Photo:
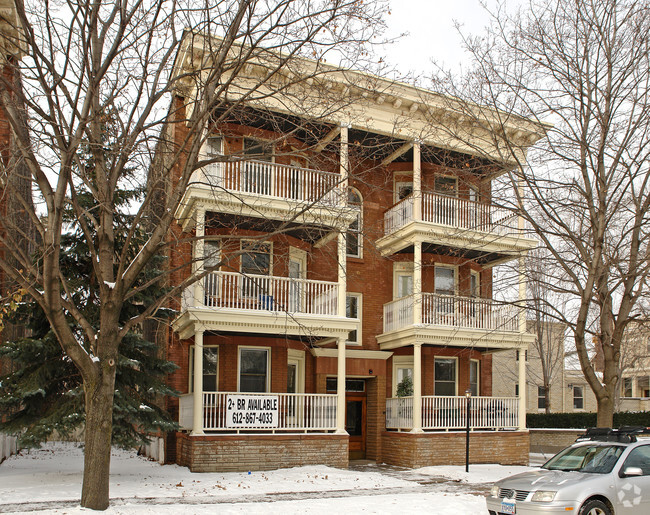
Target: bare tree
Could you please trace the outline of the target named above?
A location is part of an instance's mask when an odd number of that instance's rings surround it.
[[[538,379],[544,389],[546,413],[550,413],[552,408],[551,387],[559,377],[561,382],[564,365],[565,351],[564,344],[566,327],[563,322],[558,322],[553,312],[564,312],[562,300],[559,296],[554,296],[548,287],[548,278],[545,261],[538,250],[529,254],[526,261],[528,299],[527,307],[535,339],[534,347],[540,363],[540,375]]]
[[[648,166],[650,107],[648,101],[650,74],[650,6],[647,1],[621,0],[532,0],[528,8],[510,16],[501,4],[492,14],[493,23],[485,36],[465,39],[476,65],[463,81],[437,80],[441,89],[469,100],[459,110],[463,121],[448,128],[459,136],[467,126],[483,127],[485,136],[480,145],[468,140],[478,154],[486,144],[496,149],[512,167],[509,177],[510,196],[498,198],[511,208],[520,212],[552,259],[546,260],[547,288],[566,298],[563,313],[549,305],[548,313],[557,320],[565,322],[573,338],[582,370],[598,401],[598,426],[612,426],[615,394],[620,376],[621,339],[629,322],[637,316],[637,305],[647,292],[649,239],[650,177]],[[529,154],[528,165],[522,160],[525,148],[514,143],[517,133],[507,130],[505,122],[519,116],[529,117],[545,127],[548,135]],[[589,350],[594,336],[602,341],[604,362],[602,376],[594,369]],[[477,105],[491,105],[496,111],[481,110]]]
[[[163,297],[125,324],[117,322],[124,303],[153,280],[166,281],[166,275],[142,281],[147,265],[156,254],[164,254],[180,200],[195,170],[211,162],[200,152],[209,126],[283,91],[313,119],[335,112],[341,104],[330,104],[319,94],[328,87],[320,78],[337,70],[322,63],[329,55],[343,67],[362,67],[368,55],[367,43],[382,27],[385,2],[352,0],[219,0],[211,2],[143,0],[77,2],[17,0],[15,30],[2,35],[17,50],[8,65],[12,69],[0,79],[0,101],[20,154],[21,168],[5,160],[2,175],[25,173],[32,184],[35,202],[23,191],[9,191],[28,214],[37,233],[37,256],[21,251],[9,232],[2,233],[0,269],[41,306],[62,348],[83,375],[86,415],[84,475],[81,502],[85,508],[106,509],[109,503],[109,473],[115,366],[122,338],[168,302]],[[95,275],[100,288],[98,327],[85,318],[60,269],[61,236],[73,226],[82,233],[93,258]],[[124,184],[144,186],[154,155],[165,156],[156,160],[148,191],[140,205],[129,206],[136,219],[123,244],[116,246],[115,235],[122,214],[115,200]],[[144,244],[135,244],[134,232],[137,225],[148,226],[149,238]],[[96,208],[84,209],[81,198],[90,196]],[[69,316],[83,329],[79,334],[70,330]],[[23,88],[9,77],[23,76]],[[183,138],[168,138],[175,131],[183,131]],[[5,216],[0,222],[5,227],[12,222]],[[80,159],[82,148],[90,158]]]

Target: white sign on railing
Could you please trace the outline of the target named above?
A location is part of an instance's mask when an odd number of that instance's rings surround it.
[[[226,410],[226,428],[252,428],[263,427],[274,428],[278,427],[279,416],[278,401],[278,396],[262,395],[258,396],[246,395],[227,395]]]

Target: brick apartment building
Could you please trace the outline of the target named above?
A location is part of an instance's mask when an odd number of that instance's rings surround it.
[[[471,391],[472,462],[527,463],[528,444],[523,397],[492,397],[492,352],[502,349],[525,350],[531,341],[521,309],[492,301],[492,267],[521,257],[537,243],[523,235],[521,220],[492,203],[491,182],[513,163],[503,162],[486,142],[478,152],[471,147],[491,139],[477,137],[471,146],[446,129],[461,126],[467,135],[480,130],[464,124],[454,101],[422,89],[354,72],[341,73],[333,69],[294,87],[319,89],[322,101],[345,98],[334,116],[311,116],[290,89],[236,110],[227,119],[211,126],[202,153],[216,162],[196,172],[178,211],[178,235],[193,236],[195,241],[172,252],[169,266],[179,267],[193,257],[195,272],[208,271],[203,279],[185,289],[167,343],[167,356],[181,367],[169,380],[182,396],[167,401],[183,429],[167,437],[167,458],[196,471],[264,469],[317,463],[345,467],[350,458],[365,458],[409,467],[464,462],[465,392]],[[192,90],[178,91],[170,113],[180,121],[168,136],[172,145],[185,138],[182,121],[192,103]],[[504,129],[524,149],[542,136],[540,128],[525,120],[514,120]],[[177,71],[191,69],[196,45],[189,36],[177,61]],[[255,81],[264,66],[245,66],[240,82]],[[412,380],[412,394],[398,397],[397,389],[407,376]],[[317,63],[299,61],[306,75]],[[517,373],[524,378],[526,364],[522,360]],[[177,285],[186,277],[177,273]]]

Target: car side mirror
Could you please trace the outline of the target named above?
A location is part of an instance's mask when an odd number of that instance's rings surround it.
[[[639,467],[627,467],[623,470],[623,474],[621,477],[643,476],[643,470]]]

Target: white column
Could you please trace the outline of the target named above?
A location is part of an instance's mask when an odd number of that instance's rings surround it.
[[[523,336],[526,332],[526,287],[525,256],[523,255],[519,257],[519,328],[520,336]]]
[[[337,410],[336,408],[337,421],[336,434],[347,434],[345,427],[345,414],[346,406],[345,402],[346,386],[346,352],[346,337],[342,337],[338,339],[338,348],[337,363],[338,367],[337,376]]]
[[[193,270],[194,274],[200,274],[204,267],[203,261],[204,255],[205,218],[205,209],[196,209],[196,221],[195,230],[196,240],[194,243],[194,259]],[[203,306],[205,300],[204,293],[204,281],[200,280],[194,284],[194,307]]]
[[[193,381],[193,426],[192,435],[203,435],[203,347],[203,330],[195,331],[194,342],[194,365],[193,370],[194,374]]]
[[[348,140],[348,131],[349,127],[347,123],[341,123],[340,136],[340,174],[342,178],[340,185],[341,192],[340,205],[347,205],[347,196],[349,184],[349,163]]]
[[[346,233],[339,233],[337,242],[338,254],[338,287],[337,310],[337,316],[344,317],[346,316],[346,267],[347,263],[346,250]]]
[[[422,323],[422,243],[419,242],[414,243],[413,284],[413,297],[414,301],[413,310],[413,321],[414,325],[418,325]]]
[[[420,142],[416,140],[413,146],[413,203],[414,201],[413,210],[413,217],[415,221],[422,221],[422,198],[421,175],[421,151]]]
[[[413,433],[422,433],[422,395],[421,393],[422,377],[421,349],[422,343],[414,343],[413,356],[414,360],[413,365],[413,427],[411,431]]]
[[[527,393],[526,372],[525,348],[521,347],[519,350],[519,367],[518,371],[519,391],[519,400],[518,407],[519,411],[518,418],[518,430],[526,430],[526,410],[527,404],[526,397]]]

